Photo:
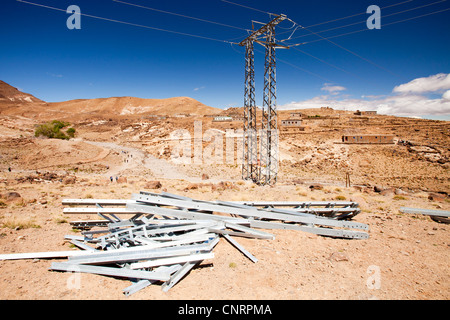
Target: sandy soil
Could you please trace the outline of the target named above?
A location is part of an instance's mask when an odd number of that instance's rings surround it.
[[[120,291],[129,285],[129,281],[88,274],[80,274],[80,287],[71,287],[71,274],[48,271],[51,261],[43,259],[37,260],[0,261],[0,280],[1,286],[0,299],[368,299],[448,299],[450,286],[448,258],[449,242],[449,225],[438,223],[425,216],[402,214],[397,210],[401,206],[450,209],[449,204],[429,200],[427,193],[422,192],[399,197],[359,191],[354,188],[327,186],[322,190],[311,191],[307,185],[278,184],[274,187],[253,186],[245,182],[234,183],[229,189],[212,191],[207,184],[196,189],[184,191],[191,183],[177,180],[160,180],[166,191],[201,199],[248,200],[252,199],[305,201],[313,199],[334,199],[338,195],[360,202],[363,212],[353,219],[370,225],[370,238],[366,240],[347,240],[328,238],[297,231],[270,231],[276,236],[276,240],[236,239],[260,261],[252,263],[223,238],[214,250],[215,258],[204,262],[167,293],[162,293],[160,285],[153,285],[127,298]],[[145,189],[145,180],[138,177],[129,177],[127,183],[111,183],[105,178],[79,175],[77,184],[65,184],[61,182],[9,184],[5,186],[6,190],[13,190],[20,193],[23,201],[8,203],[6,207],[0,209],[3,226],[0,230],[0,249],[2,253],[70,250],[70,244],[63,240],[65,234],[79,234],[66,222],[81,219],[96,219],[95,215],[63,216],[61,202],[62,198],[130,198],[131,194]]]
[[[61,200],[65,198],[130,198],[131,194],[145,189],[149,180],[160,180],[163,190],[204,200],[292,200],[299,201],[344,199],[357,201],[363,211],[353,220],[369,224],[370,239],[364,240],[348,240],[328,238],[297,231],[268,230],[276,236],[275,240],[236,239],[259,260],[256,264],[250,261],[223,238],[214,250],[215,258],[205,261],[166,294],[159,285],[153,285],[129,297],[123,295],[121,291],[131,283],[126,280],[88,274],[79,274],[79,285],[73,286],[74,274],[48,271],[52,261],[43,259],[11,261],[0,261],[0,299],[308,299],[450,299],[449,225],[431,220],[428,216],[403,214],[398,211],[401,206],[450,210],[448,162],[448,126],[426,127],[426,132],[436,132],[439,141],[431,147],[440,158],[427,159],[428,149],[409,150],[407,146],[353,146],[334,144],[340,133],[333,131],[308,135],[288,135],[279,143],[283,157],[276,186],[259,186],[240,180],[240,166],[236,164],[206,165],[175,165],[169,161],[171,142],[163,139],[170,130],[185,126],[187,120],[175,120],[142,125],[105,120],[97,125],[77,125],[77,139],[69,141],[41,140],[33,138],[32,120],[6,117],[0,123],[0,202],[0,253],[72,250],[71,245],[63,239],[66,234],[79,234],[67,222],[80,219],[98,219],[95,215],[63,216]],[[401,130],[402,135],[420,142],[420,146],[430,145],[426,133],[409,128]],[[344,187],[344,173],[350,171],[353,187]],[[122,182],[110,182],[109,177],[114,175],[125,178]],[[20,198],[8,199],[8,192],[19,192]],[[312,190],[309,185],[321,182],[321,190]],[[204,130],[215,124],[204,121]],[[226,129],[230,124],[219,124],[217,128]],[[132,137],[143,137],[140,144]],[[228,181],[217,189],[219,181]],[[381,192],[374,192],[374,186],[379,187]]]

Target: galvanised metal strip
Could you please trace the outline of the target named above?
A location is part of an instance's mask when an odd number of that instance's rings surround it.
[[[89,242],[93,240],[93,238],[83,236],[73,235],[66,235],[65,234],[64,239],[70,240],[87,241]]]
[[[111,276],[139,279],[166,281],[170,280],[170,275],[166,272],[143,271],[141,270],[133,270],[125,268],[106,267],[87,265],[81,265],[73,263],[65,262],[53,262],[49,270],[74,272],[89,273]]]
[[[110,222],[106,220],[86,220],[82,221],[72,221],[68,222],[75,228],[80,229],[91,229],[91,228],[96,226],[99,227],[107,227]]]
[[[360,208],[344,207],[342,208],[283,208],[284,210],[288,210],[293,214],[294,212],[299,213],[321,214],[325,214],[329,213],[332,214],[345,213],[349,213],[360,212]],[[268,208],[264,208],[264,210],[276,212],[276,210],[282,210],[282,208],[274,208],[270,207]]]
[[[234,239],[229,236],[230,235],[224,234],[223,236],[235,247],[240,251],[248,258],[253,262],[255,263],[259,260],[255,257],[241,245]]]
[[[94,248],[93,248],[90,246],[77,240],[73,239],[70,242],[76,246],[84,250],[91,251],[98,251]]]
[[[186,262],[176,273],[171,276],[169,280],[164,283],[163,282],[162,288],[163,292],[167,292],[169,290],[177,283],[193,268],[200,263],[201,263],[202,260],[198,261]],[[219,241],[219,237],[217,235],[216,238],[210,241],[210,245],[211,251]]]
[[[188,238],[181,239],[177,240],[163,241],[156,241],[159,239],[153,239],[155,238],[150,239],[139,236],[139,235],[135,237],[135,241],[140,242],[148,246],[156,249],[157,248],[162,248],[166,247],[182,245],[192,243],[203,242],[209,240],[211,237],[216,236],[212,233],[206,233],[204,234],[194,235]]]
[[[132,196],[137,202],[141,202],[162,205],[217,212],[240,215],[241,216],[251,216],[257,218],[295,222],[310,224],[316,224],[328,226],[347,228],[369,229],[367,225],[360,223],[330,219],[313,215],[307,216],[299,216],[297,212],[286,210],[273,212],[248,206],[248,209],[241,208],[204,202],[205,201],[187,201],[167,198],[150,195],[133,194]],[[151,211],[145,211],[145,205],[128,204],[127,208],[138,211],[140,210],[144,210],[144,212],[155,213]],[[169,209],[172,210],[182,212],[179,210]],[[153,208],[152,206],[148,206],[146,207]],[[216,215],[210,215],[213,217]]]
[[[319,219],[323,219],[321,220],[317,220],[318,222],[313,224],[317,224],[321,225],[320,221],[335,221],[339,223],[335,224],[321,224],[323,225],[333,226],[345,228],[353,228],[357,229],[368,230],[368,225],[366,224],[356,222],[352,221],[338,220],[331,219],[324,217],[316,217]],[[297,215],[297,212],[292,210],[288,210],[276,208],[267,208],[269,209],[264,209],[264,210],[272,212],[285,214],[288,215]],[[285,220],[290,220],[287,216]],[[303,217],[303,214],[299,216]]]
[[[450,217],[450,211],[441,210],[429,209],[412,208],[406,207],[401,207],[399,210],[400,212],[412,214],[420,214],[433,216]]]
[[[62,202],[63,205],[94,205],[98,204],[103,205],[126,205],[129,200],[121,199],[63,199]]]
[[[164,238],[168,240],[175,238],[173,236],[167,237],[164,235],[174,234],[175,232],[184,231],[184,235],[188,231],[203,229],[214,226],[217,222],[213,221],[194,221],[186,222],[186,220],[177,220],[178,222],[176,226],[172,224],[160,226],[156,225],[144,225],[137,227],[120,230],[116,232],[112,232],[102,237],[109,242],[114,241],[118,245],[124,242],[132,242],[136,244],[136,237],[142,238],[142,240],[137,240],[138,244],[147,242],[144,239],[149,239],[162,240]]]
[[[169,290],[177,283],[193,268],[202,261],[194,261],[192,262],[187,262],[174,274],[170,277],[170,279],[163,283],[162,288],[163,292],[167,292]]]
[[[144,238],[146,239],[150,239],[156,242],[157,243],[163,243],[175,241],[189,240],[194,238],[198,236],[205,236],[206,238],[206,234],[212,237],[214,237],[216,233],[211,233],[205,228],[203,229],[198,229],[193,231],[187,232],[181,234],[173,235],[164,235],[156,237]],[[140,237],[140,234],[136,236]]]
[[[190,245],[157,249],[150,248],[146,248],[146,245],[128,248],[118,249],[108,251],[94,252],[87,254],[69,258],[70,262],[81,264],[102,264],[123,262],[144,260],[153,258],[166,257],[181,255],[211,250],[209,244],[203,244],[199,245]]]
[[[303,208],[301,207],[321,206],[325,207],[330,206],[337,207],[335,206],[344,207],[349,207],[358,206],[358,202],[346,201],[337,201],[333,202],[327,201],[311,201],[307,202],[289,201],[229,201],[230,203],[234,203],[247,205],[254,206],[273,206],[271,207],[277,206],[298,207]]]
[[[331,208],[323,209],[325,208],[303,209],[286,209],[278,208],[269,207],[265,208],[258,208],[262,210],[287,214],[291,214],[306,217],[311,217],[319,215],[322,216],[326,216],[328,219],[327,213],[333,215],[332,217],[340,220],[350,215],[351,214],[355,215],[360,212],[360,209],[356,207],[352,207],[336,208],[335,209]],[[218,201],[214,202],[224,205],[233,206],[237,206],[241,208],[251,208],[252,206],[245,205],[241,203],[234,205],[234,202]],[[349,222],[352,224],[353,228],[366,229],[369,227],[364,224],[359,224],[355,222]],[[345,228],[346,226],[342,226]]]
[[[129,296],[147,287],[153,283],[159,282],[156,280],[140,280],[127,287],[122,290],[125,296]]]
[[[250,220],[251,227],[267,229],[297,230],[325,236],[344,238],[361,239],[368,239],[369,237],[368,233],[360,231],[326,228],[306,226],[291,224],[273,222],[256,220]]]
[[[210,227],[209,226],[208,231],[216,233],[222,235],[230,235],[248,238],[261,239],[268,239],[268,238],[267,236],[259,235],[254,233],[240,232],[225,230],[225,228],[221,229],[216,227]],[[269,239],[271,239],[274,237],[270,237]]]
[[[99,208],[91,207],[89,208],[65,208],[63,209],[63,213],[68,214],[95,214],[99,213],[108,214],[112,213],[115,214],[136,214],[140,212],[135,212],[131,211],[126,208]]]
[[[140,191],[139,194],[148,195],[160,195],[164,197],[177,199],[180,200],[184,200],[189,201],[192,199],[187,197],[175,194],[170,193],[163,191],[160,193],[159,194],[146,191]],[[131,201],[133,201],[132,199]]]
[[[129,234],[131,236],[135,232],[144,231],[142,232],[148,235],[152,235],[168,233],[173,233],[175,232],[193,230],[212,226],[216,223],[213,221],[209,221],[206,223],[197,223],[189,221],[187,222],[186,220],[182,221],[178,220],[180,222],[175,226],[171,224],[167,225],[144,225],[131,228],[122,229],[117,231],[112,231],[108,236],[114,237],[117,236],[125,235]]]
[[[271,239],[271,240],[275,239],[275,236],[272,234],[258,230],[253,229],[242,225],[237,225],[232,223],[226,222],[225,221],[225,226],[228,228],[233,229],[239,231],[245,232],[251,234],[257,235],[264,239]]]
[[[63,258],[70,257],[78,255],[86,255],[86,251],[76,251],[73,250],[69,251],[58,251],[42,252],[22,253],[0,254],[0,260],[9,260],[30,259],[42,259],[59,258]]]
[[[309,206],[306,208],[285,208],[285,210],[290,210],[290,214],[295,214],[301,216],[305,216],[305,217],[314,215],[315,216],[319,215],[324,216],[333,216],[339,217],[346,213],[351,213],[356,214],[360,212],[360,209],[355,207],[331,208],[309,208]],[[213,203],[234,207],[243,208],[247,208],[254,207],[258,209],[275,212],[279,208],[274,208],[274,206],[268,205],[261,207],[263,208],[258,208],[255,206],[247,205],[241,204],[243,203],[235,204],[234,202],[230,202],[218,200],[213,201]],[[278,211],[282,213],[282,211]]]
[[[292,209],[297,209],[313,207],[336,208],[336,207],[349,208],[358,208],[359,206],[358,202],[348,201],[310,201],[306,202],[292,201],[229,201],[217,200],[209,201],[189,198],[184,196],[179,196],[165,192],[157,193],[147,192],[141,191],[140,194],[155,196],[160,197],[165,197],[177,199],[182,200],[200,202],[220,204],[244,208],[248,208],[248,206],[259,207],[297,207]]]
[[[129,266],[130,269],[137,269],[148,268],[165,265],[169,265],[188,262],[195,261],[210,259],[214,258],[214,253],[210,252],[206,253],[192,254],[187,255],[172,257],[168,257],[164,258],[147,260],[147,261],[131,263]]]
[[[151,284],[159,282],[156,280],[138,280],[138,281],[127,287],[123,289],[123,294],[124,292],[125,296],[129,296],[143,289]],[[177,265],[169,266],[162,266],[155,269],[152,271],[160,272],[158,271],[166,272],[170,274],[171,274],[178,271],[182,266],[181,264],[175,264]]]
[[[148,213],[160,215],[164,215],[174,217],[181,219],[208,219],[218,221],[228,221],[237,224],[248,224],[247,219],[238,218],[222,216],[197,212],[166,208],[148,205],[144,203],[140,204],[136,204],[128,204],[129,209],[145,213]]]
[[[98,215],[102,218],[106,220],[109,223],[113,223],[118,221],[115,221],[104,214],[100,212],[97,212],[97,216]]]

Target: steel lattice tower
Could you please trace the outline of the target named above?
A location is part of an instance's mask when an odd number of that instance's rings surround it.
[[[278,141],[277,118],[276,91],[276,64],[275,47],[274,26],[270,25],[267,29],[265,47],[266,48],[265,55],[264,91],[262,115],[262,124],[260,142],[260,184],[271,184],[276,182],[278,167]]]
[[[244,126],[243,157],[242,176],[244,180],[250,180],[257,182],[259,178],[259,169],[257,161],[258,153],[256,119],[255,85],[254,72],[254,60],[253,41],[247,41],[245,46],[246,50],[245,55],[245,81],[244,104]]]
[[[275,183],[277,178],[278,168],[278,137],[277,116],[276,93],[276,62],[275,49],[278,47],[289,48],[285,46],[280,46],[276,44],[275,35],[275,26],[287,18],[285,15],[280,15],[253,33],[238,45],[245,46],[245,79],[244,102],[244,118],[243,151],[242,178],[245,180],[251,180],[262,185]],[[255,89],[254,70],[254,53],[253,42],[257,42],[265,47],[264,97],[263,98],[262,121],[260,135],[260,158],[258,162],[257,124],[256,117]]]

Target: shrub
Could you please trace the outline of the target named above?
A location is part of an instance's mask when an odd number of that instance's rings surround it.
[[[68,127],[70,123],[58,120],[53,120],[53,121],[37,126],[35,133],[35,137],[44,136],[48,138],[60,139],[67,140],[74,137],[75,132],[75,128],[68,128],[65,134],[61,129]]]
[[[8,220],[3,222],[2,227],[5,228],[14,229],[21,230],[19,229],[37,228],[41,228],[41,226],[37,224],[32,220],[27,220],[17,221],[14,219],[10,220]]]
[[[71,127],[72,128],[68,128],[66,132],[69,137],[73,138],[75,133],[75,129]]]
[[[53,120],[51,123],[56,130],[59,130],[66,127],[70,125],[70,123],[62,121],[57,120]]]

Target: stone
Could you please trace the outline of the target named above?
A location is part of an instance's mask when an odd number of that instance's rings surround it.
[[[374,192],[379,193],[383,191],[383,188],[379,186],[374,186]]]
[[[13,192],[7,192],[3,194],[3,197],[4,199],[10,201],[8,200],[13,200],[21,198],[21,195],[17,192],[11,191]]]
[[[446,198],[446,195],[438,193],[436,193],[432,192],[434,193],[429,193],[428,198],[429,200],[433,201],[444,202]]]
[[[158,189],[162,187],[162,185],[160,181],[148,181],[145,186],[146,189]]]
[[[329,259],[332,261],[339,262],[345,261],[349,261],[349,259],[347,255],[341,252],[335,252],[331,254]]]
[[[75,184],[76,180],[76,177],[74,176],[67,176],[63,178],[62,183],[67,185],[68,184]]]

